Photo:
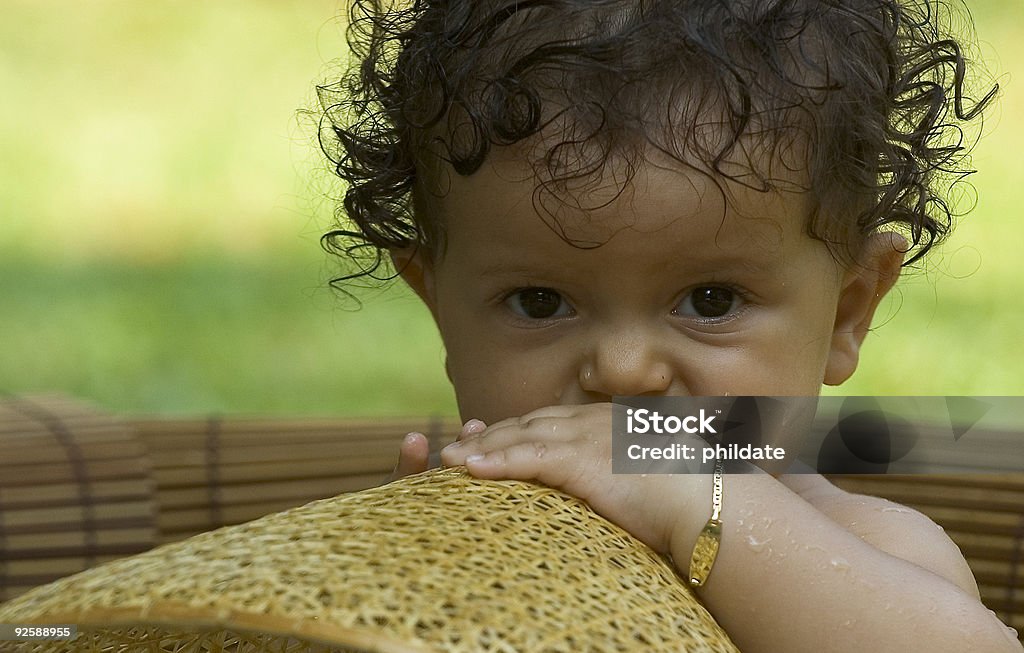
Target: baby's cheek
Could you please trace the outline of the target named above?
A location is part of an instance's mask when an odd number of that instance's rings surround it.
[[[528,371],[543,372],[527,362],[511,365],[500,361],[493,361],[488,365],[468,365],[464,368],[449,367],[462,419],[479,419],[489,424],[511,417],[517,417],[543,407],[562,403],[559,399],[562,394],[551,381],[551,376],[543,373],[528,374]]]
[[[495,368],[488,369],[485,365],[465,366],[457,366],[449,365],[449,373],[458,403],[460,415],[463,420],[478,419],[489,424],[504,418],[512,399],[519,395],[515,390],[515,382],[510,383],[507,375]]]

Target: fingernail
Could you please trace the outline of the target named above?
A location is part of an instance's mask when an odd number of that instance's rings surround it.
[[[404,441],[405,444],[411,444],[416,441],[418,435],[421,435],[417,432],[410,432],[405,436]]]
[[[442,450],[443,451],[448,451],[456,449],[461,446],[462,442],[456,441],[445,446]]]
[[[476,419],[470,419],[462,426],[462,434],[469,434],[478,433],[486,429],[486,424],[480,420]]]

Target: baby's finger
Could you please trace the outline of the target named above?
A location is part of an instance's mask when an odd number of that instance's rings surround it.
[[[589,435],[588,425],[581,423],[572,416],[550,416],[543,415],[525,417],[515,421],[506,421],[493,425],[471,440],[491,449],[508,446],[524,440],[566,441],[580,439]]]
[[[429,444],[425,435],[417,432],[407,434],[400,446],[398,462],[388,481],[423,472],[428,468]]]
[[[573,439],[572,434],[562,421],[563,428],[559,431],[556,424],[535,424],[533,428],[528,429],[511,424],[501,427],[491,427],[481,434],[457,441],[445,447],[441,452],[441,461],[446,466],[462,465],[468,456],[488,453],[492,451],[508,448],[527,441],[546,442],[568,441]]]
[[[488,427],[483,421],[476,419],[469,419],[463,426],[459,435],[456,440],[462,440],[482,432]]]
[[[465,464],[473,476],[484,478],[535,480],[547,486],[558,488],[585,499],[589,489],[581,480],[596,477],[601,461],[588,456],[581,456],[577,447],[569,443],[550,443],[533,441],[520,443],[509,447],[471,455],[465,458]]]

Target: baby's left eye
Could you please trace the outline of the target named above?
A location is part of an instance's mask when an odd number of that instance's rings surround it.
[[[680,315],[700,318],[706,320],[712,320],[725,317],[738,310],[743,303],[742,298],[731,288],[723,286],[701,286],[694,289],[685,296],[673,312]]]

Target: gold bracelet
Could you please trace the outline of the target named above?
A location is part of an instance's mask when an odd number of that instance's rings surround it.
[[[691,557],[689,568],[689,582],[692,587],[702,587],[707,579],[715,562],[720,545],[722,529],[722,523],[720,519],[723,491],[723,463],[722,459],[716,459],[714,471],[713,508],[711,517],[704,526],[695,543]]]

